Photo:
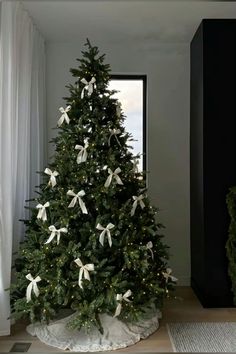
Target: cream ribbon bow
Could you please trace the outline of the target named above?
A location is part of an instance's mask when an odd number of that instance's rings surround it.
[[[167,268],[166,271],[167,272],[162,272],[163,275],[166,280],[167,283],[169,278],[172,280],[170,281],[176,282],[178,279],[175,277],[171,275],[172,271],[172,270],[171,268]]]
[[[56,177],[60,174],[56,171],[52,172],[49,168],[46,168],[44,172],[45,173],[50,176],[50,179],[48,184],[52,186],[53,188],[56,184],[56,180],[55,176]]]
[[[39,290],[37,284],[37,282],[41,281],[41,280],[40,276],[38,276],[34,279],[30,273],[26,275],[26,277],[30,282],[30,283],[27,287],[26,294],[27,304],[30,300],[31,302],[31,297],[32,289],[34,293],[37,298],[39,295]]]
[[[84,146],[80,145],[76,145],[75,148],[76,150],[80,150],[78,155],[77,158],[77,164],[79,164],[86,161],[87,159],[87,152],[86,148],[87,149],[89,144],[88,143],[87,139],[84,140],[85,145]]]
[[[146,245],[147,249],[150,250],[152,259],[154,259],[154,255],[152,250],[153,246],[153,245],[152,241],[149,241]]]
[[[93,78],[88,82],[85,78],[81,79],[81,81],[84,85],[85,83],[85,86],[82,91],[81,93],[81,97],[83,100],[84,94],[84,90],[87,90],[88,92],[88,96],[90,96],[93,92],[93,85],[96,81],[95,77],[91,77]]]
[[[54,225],[52,225],[48,228],[51,232],[51,234],[49,238],[45,243],[46,244],[50,243],[54,238],[56,235],[57,237],[57,245],[59,244],[60,238],[60,234],[63,233],[67,233],[69,229],[65,228],[56,229]]]
[[[143,203],[143,199],[146,197],[142,194],[141,195],[137,197],[138,196],[134,196],[132,197],[134,201],[133,206],[131,211],[131,215],[132,217],[135,213],[136,208],[137,208],[139,202],[141,208],[143,209],[145,206],[144,201]]]
[[[107,189],[110,186],[113,176],[116,180],[117,184],[122,185],[123,185],[123,183],[118,175],[121,171],[121,170],[119,167],[113,172],[109,167],[108,170],[109,175],[104,185]]]
[[[39,209],[37,216],[38,219],[42,219],[43,221],[43,222],[47,220],[46,208],[50,206],[50,203],[48,202],[47,201],[44,205],[40,204],[37,205],[36,208]]]
[[[122,296],[122,294],[117,294],[116,296],[116,300],[121,302],[117,305],[115,313],[113,317],[115,317],[119,316],[120,313],[122,308],[122,303],[121,305],[122,300],[127,301],[125,302],[130,302],[132,301],[128,299],[129,295],[130,297],[132,293],[130,289]]]
[[[108,141],[108,145],[110,146],[111,137],[114,135],[116,139],[118,144],[121,146],[121,145],[118,139],[117,135],[121,133],[121,130],[119,129],[115,129],[115,128],[113,129],[109,129],[110,133],[110,135]]]
[[[81,262],[80,257],[73,261],[80,267],[79,277],[78,284],[79,285],[81,289],[83,289],[82,282],[83,274],[84,276],[84,278],[90,281],[90,278],[89,271],[93,271],[94,269],[94,264],[89,264],[83,265],[82,260]]]
[[[68,125],[70,121],[68,114],[66,113],[69,112],[71,110],[71,106],[70,105],[65,108],[67,109],[65,109],[62,107],[59,108],[59,110],[62,114],[59,120],[58,121],[58,126],[61,126],[64,121],[65,120]]]
[[[67,193],[67,195],[72,196],[73,198],[68,207],[69,208],[70,208],[74,207],[78,199],[79,203],[79,204],[83,214],[88,214],[87,209],[84,202],[83,201],[81,197],[83,197],[85,194],[84,190],[82,190],[76,194],[75,194],[73,190],[69,190]]]
[[[109,223],[106,227],[105,229],[99,222],[96,227],[96,229],[101,230],[102,230],[101,235],[100,233],[99,241],[102,245],[103,247],[104,245],[104,240],[105,234],[107,234],[108,242],[110,247],[112,246],[112,242],[110,230],[115,227],[113,226],[116,226],[111,223]]]

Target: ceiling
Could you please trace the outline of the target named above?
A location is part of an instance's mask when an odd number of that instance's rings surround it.
[[[190,42],[196,29],[203,18],[236,18],[236,3],[233,1],[199,1],[195,0],[180,1],[174,0],[170,1],[146,0],[96,0],[72,1],[68,0],[60,1],[32,1],[22,1],[24,8],[28,11],[34,22],[47,41],[52,42],[67,42],[84,41],[86,37],[96,42],[103,42],[116,44],[125,42],[130,45],[143,41],[153,43],[169,43]]]

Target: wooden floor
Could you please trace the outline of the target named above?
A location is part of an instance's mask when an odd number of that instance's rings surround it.
[[[134,345],[124,349],[117,350],[117,352],[164,352],[173,352],[171,344],[166,327],[166,323],[173,322],[227,322],[229,321],[236,322],[236,308],[204,309],[198,301],[191,288],[187,287],[178,287],[175,293],[175,299],[167,299],[164,306],[162,319],[160,321],[160,327],[154,334]],[[14,343],[25,342],[32,343],[28,351],[33,353],[52,353],[63,352],[63,351],[46,345],[42,343],[36,338],[29,335],[25,330],[25,324],[21,323],[12,326],[12,336],[0,337],[0,353],[5,353],[10,351]]]

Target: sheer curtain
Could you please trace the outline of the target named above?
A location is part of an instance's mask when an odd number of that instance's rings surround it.
[[[45,54],[44,41],[19,1],[2,1],[1,5],[0,30],[0,335],[6,335],[10,333],[10,322],[8,318],[10,314],[9,292],[4,290],[10,286],[11,277],[12,252],[17,251],[24,234],[24,224],[17,220],[26,218],[25,200],[33,196],[34,186],[40,184],[39,175],[34,172],[42,170],[45,162],[46,154],[44,114],[45,101],[44,97],[45,89]]]

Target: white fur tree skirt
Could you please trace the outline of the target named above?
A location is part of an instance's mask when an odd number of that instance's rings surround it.
[[[65,318],[55,321],[48,325],[32,324],[27,327],[27,332],[34,336],[36,336],[45,344],[65,350],[85,352],[105,351],[123,348],[135,344],[142,339],[146,338],[158,329],[159,325],[159,318],[161,318],[161,312],[158,310],[152,311],[154,309],[147,311],[142,321],[136,324],[131,324],[122,322],[116,318],[114,318],[105,314],[100,315],[100,319],[105,333],[101,334],[95,327],[88,334],[83,330],[70,330],[66,328],[66,325],[69,320],[74,314]]]

